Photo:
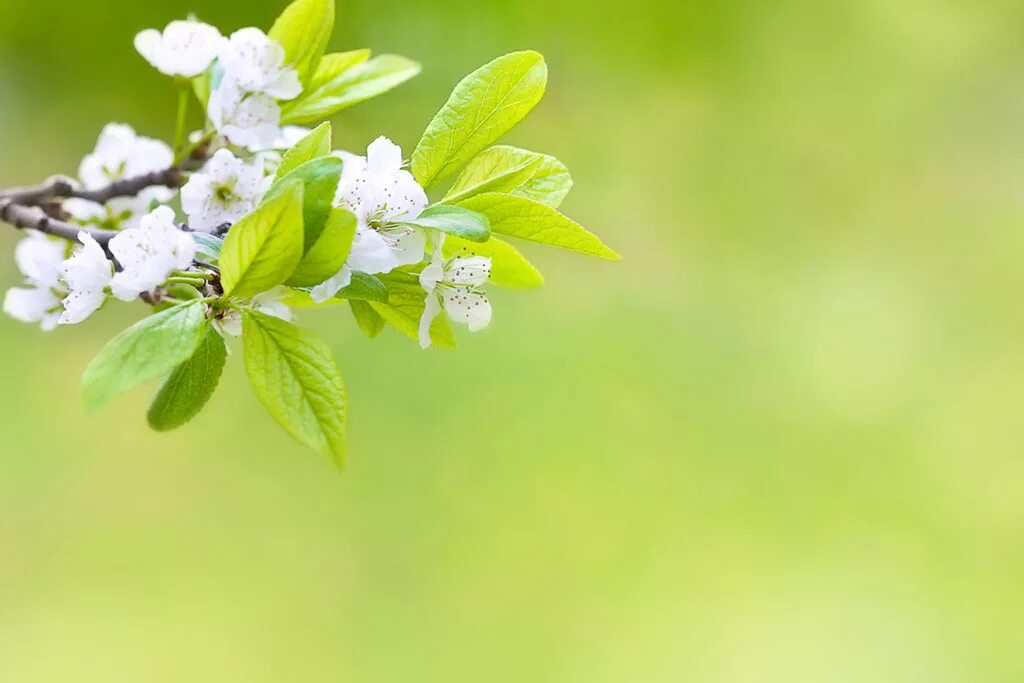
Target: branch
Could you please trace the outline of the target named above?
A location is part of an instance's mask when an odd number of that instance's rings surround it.
[[[70,180],[64,177],[56,177],[46,182],[37,185],[0,189],[0,201],[7,200],[28,205],[35,205],[52,198],[71,196],[74,188]]]
[[[185,182],[180,168],[173,166],[165,169],[115,181],[105,187],[95,190],[87,190],[76,188],[70,180],[64,177],[57,177],[38,185],[0,190],[0,200],[8,200],[25,205],[38,205],[52,199],[73,197],[100,203],[119,197],[135,196],[148,187],[159,186],[178,188]]]
[[[176,167],[170,167],[166,169],[116,181],[101,189],[89,191],[71,188],[71,192],[60,196],[79,198],[100,203],[119,197],[135,196],[145,189],[155,186],[163,186],[174,189],[184,184],[184,178],[180,169]]]
[[[79,232],[85,232],[92,236],[103,247],[118,233],[115,231],[83,227],[52,218],[48,216],[36,207],[30,207],[17,204],[9,199],[0,199],[0,220],[21,229],[34,229],[46,234],[77,242]]]

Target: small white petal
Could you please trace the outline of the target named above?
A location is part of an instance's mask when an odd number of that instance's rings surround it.
[[[423,269],[419,277],[419,281],[421,285],[428,293],[432,293],[436,289],[437,285],[444,277],[444,270],[442,265],[438,263],[432,263]]]
[[[491,270],[491,258],[476,256],[454,259],[446,271],[444,279],[452,284],[478,286],[483,285],[489,277]]]
[[[50,289],[33,287],[32,288],[12,288],[7,290],[3,303],[3,311],[17,320],[27,323],[42,323],[44,328],[52,329],[52,325],[59,316],[61,301]],[[57,311],[56,318],[53,312]]]
[[[380,136],[369,145],[367,151],[367,163],[366,167],[369,172],[376,174],[389,175],[397,173],[401,169],[402,161],[402,153],[400,147],[384,136]]]
[[[444,287],[441,293],[445,311],[453,321],[467,324],[470,331],[475,332],[486,328],[490,323],[492,311],[489,301],[484,294],[461,287]]]
[[[420,346],[425,349],[431,346],[430,328],[433,321],[440,313],[442,309],[442,305],[437,295],[431,292],[426,295],[424,311],[420,320],[418,333]]]
[[[147,29],[137,34],[134,39],[134,46],[137,51],[143,58],[153,66],[159,69],[161,68],[161,50],[162,36],[159,30],[153,29]]]
[[[322,303],[332,298],[341,290],[351,284],[352,272],[347,266],[343,266],[340,271],[320,284],[313,287],[310,291],[310,296],[315,303]]]
[[[29,283],[37,287],[52,288],[58,285],[60,264],[66,259],[66,242],[52,239],[38,232],[30,232],[28,237],[19,241],[15,248],[15,260],[19,269]]]

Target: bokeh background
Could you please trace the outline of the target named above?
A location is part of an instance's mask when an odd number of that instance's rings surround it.
[[[366,47],[420,59],[426,70],[413,83],[335,118],[336,142],[356,150],[383,132],[409,149],[459,77],[498,54],[528,46],[545,52],[551,68],[549,95],[507,141],[557,155],[572,168],[578,185],[563,208],[625,255],[621,264],[527,248],[549,279],[544,290],[497,292],[493,328],[462,340],[459,352],[423,352],[391,330],[374,343],[361,336],[345,311],[306,314],[304,321],[330,340],[347,378],[351,400],[350,463],[343,475],[280,433],[248,391],[237,352],[208,411],[170,436],[148,433],[144,418],[149,390],[135,392],[88,421],[79,413],[78,376],[97,349],[140,311],[113,304],[89,324],[48,334],[5,318],[0,325],[0,678],[5,681],[701,682],[1024,681],[1024,361],[1022,177],[1024,170],[1024,5],[1014,0],[783,0],[755,4],[738,0],[523,0],[345,1],[331,49]],[[134,32],[194,12],[226,31],[252,24],[267,28],[283,4],[272,0],[0,2],[0,183],[19,184],[74,170],[107,120],[130,122],[146,135],[170,136],[174,110],[173,88],[131,50]],[[4,287],[18,280],[9,256],[0,268]],[[18,235],[0,232],[0,253],[10,254]]]

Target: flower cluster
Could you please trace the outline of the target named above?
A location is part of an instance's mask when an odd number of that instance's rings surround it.
[[[344,450],[345,400],[341,376],[323,344],[292,324],[296,308],[318,309],[347,303],[359,327],[371,338],[390,326],[426,347],[455,345],[450,322],[465,324],[472,333],[488,327],[493,312],[484,286],[537,287],[543,282],[539,273],[504,236],[606,258],[618,257],[596,237],[557,210],[573,182],[566,167],[552,156],[492,143],[536,106],[546,86],[547,68],[537,52],[517,52],[498,58],[466,77],[430,123],[409,158],[386,136],[376,137],[362,154],[334,149],[330,123],[306,127],[397,86],[420,71],[417,64],[392,54],[372,58],[366,50],[324,54],[335,14],[330,0],[294,0],[268,32],[250,26],[228,34],[192,18],[138,33],[134,42],[139,54],[181,89],[174,145],[139,135],[126,124],[108,124],[79,166],[77,179],[0,192],[0,217],[27,232],[14,251],[24,283],[7,291],[2,307],[11,317],[49,329],[86,320],[112,298],[151,306],[151,314],[108,344],[85,373],[86,408],[96,409],[120,392],[153,378],[167,377],[150,410],[149,423],[158,430],[180,426],[201,409],[217,384],[231,337],[242,337],[247,372],[260,400],[293,437],[340,462]],[[202,107],[203,125],[190,132],[188,105],[194,96]],[[428,195],[457,172],[446,191]]]

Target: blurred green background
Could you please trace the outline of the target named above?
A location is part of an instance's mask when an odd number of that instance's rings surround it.
[[[47,335],[6,318],[0,321],[0,429],[0,681],[702,682],[1024,681],[1024,317],[1020,312],[1024,151],[1024,4],[1008,0],[561,1],[344,2],[331,48],[399,52],[424,63],[421,78],[335,119],[336,142],[354,151],[385,133],[410,150],[458,78],[497,54],[530,46],[546,53],[552,74],[547,99],[507,141],[560,156],[578,182],[564,209],[625,255],[617,265],[537,248],[527,250],[548,277],[545,290],[495,293],[495,324],[453,353],[423,352],[391,331],[370,343],[344,311],[309,313],[302,320],[329,339],[346,375],[351,400],[350,463],[343,476],[280,433],[248,390],[237,352],[210,409],[181,432],[156,436],[145,428],[146,391],[134,392],[91,420],[78,410],[78,377],[93,354],[141,311],[112,304],[93,322]],[[107,120],[130,122],[147,135],[171,135],[173,89],[131,49],[134,32],[194,12],[226,31],[252,24],[267,28],[283,3],[268,0],[0,2],[0,184],[18,184],[74,170]],[[10,255],[0,267],[4,287],[18,281]],[[10,254],[18,234],[0,232],[0,253]]]

